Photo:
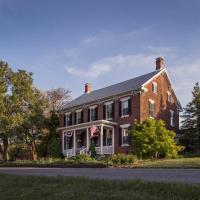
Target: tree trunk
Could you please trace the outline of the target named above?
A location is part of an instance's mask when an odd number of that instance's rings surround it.
[[[2,158],[4,162],[8,161],[8,138],[6,137],[4,138],[3,139],[3,144],[4,145],[0,146],[0,151]]]
[[[31,154],[32,160],[37,160],[38,158],[37,154],[35,141],[33,140],[31,143]]]

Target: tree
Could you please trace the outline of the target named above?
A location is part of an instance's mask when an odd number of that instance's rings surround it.
[[[182,148],[176,144],[174,140],[175,136],[175,132],[166,129],[165,126],[164,122],[162,120],[158,120],[150,119],[146,119],[143,123],[139,124],[139,123],[135,124],[130,131],[131,139],[131,144],[132,142],[134,152],[136,153],[138,157],[143,158],[149,158],[168,157],[173,157],[177,155],[177,154]]]
[[[182,129],[183,129],[185,133],[185,137],[190,139],[191,146],[193,146],[194,150],[198,148],[200,152],[200,87],[198,82],[197,82],[194,87],[192,93],[192,100],[187,105],[184,109],[184,112],[182,116],[183,118],[182,125]]]
[[[62,88],[55,88],[57,89],[53,89],[49,90],[46,92],[49,104],[49,109],[50,113],[52,111],[58,111],[59,108],[63,106],[66,102],[70,100],[71,98],[70,93],[72,92],[68,89]]]
[[[24,123],[24,121],[27,109],[29,107],[29,103],[32,97],[31,95],[32,83],[32,74],[27,72],[23,70],[19,70],[15,72],[9,67],[7,63],[1,61],[0,64],[0,126],[0,140],[1,138],[0,152],[4,161],[7,161],[8,157],[8,150],[9,144],[15,136],[14,134],[16,129],[17,128]]]
[[[33,160],[38,160],[37,142],[39,142],[43,136],[43,135],[47,134],[48,130],[47,129],[47,120],[44,114],[44,112],[47,107],[47,101],[46,96],[37,89],[33,87],[31,92],[30,92],[32,97],[30,101],[29,100],[29,105],[26,109],[26,112],[24,116],[23,124],[16,129],[16,134],[18,141],[23,143],[27,145],[30,149],[31,159]]]

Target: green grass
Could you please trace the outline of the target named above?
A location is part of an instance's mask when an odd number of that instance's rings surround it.
[[[138,163],[138,167],[151,168],[200,168],[200,157],[196,157],[192,158],[183,158],[171,159],[153,160],[145,160]]]
[[[167,200],[178,200],[182,199],[187,200],[200,200],[200,185],[191,185],[176,183],[170,183],[146,182],[138,180],[124,181],[97,180],[93,180],[85,178],[56,177],[23,176],[7,175],[0,175],[0,199],[3,200],[41,200],[60,200],[64,199],[71,200],[115,200],[129,200],[133,199],[142,200],[158,200],[162,199]]]

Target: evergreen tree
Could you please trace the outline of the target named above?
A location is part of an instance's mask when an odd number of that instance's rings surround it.
[[[187,138],[190,138],[190,145],[193,146],[194,150],[199,150],[200,152],[200,87],[198,82],[197,82],[194,87],[192,93],[192,100],[187,105],[185,109],[184,107],[184,112],[182,116],[184,120],[183,119],[182,125],[182,129],[183,129],[185,133]]]

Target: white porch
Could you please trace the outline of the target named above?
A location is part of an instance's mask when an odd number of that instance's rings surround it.
[[[99,120],[97,121],[84,123],[67,127],[59,128],[60,131],[62,131],[62,151],[63,155],[67,157],[71,157],[76,155],[78,154],[87,153],[89,150],[90,145],[92,142],[94,146],[95,144],[95,149],[97,154],[114,154],[114,145],[115,139],[114,126],[117,124],[114,122],[103,120]],[[95,136],[91,137],[91,135],[90,131],[92,126],[94,126],[95,125],[98,129],[99,130]]]

